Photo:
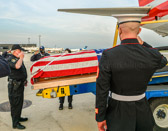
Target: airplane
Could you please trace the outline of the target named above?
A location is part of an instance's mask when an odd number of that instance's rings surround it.
[[[96,91],[96,67],[100,58],[101,54],[104,50],[88,50],[84,51],[70,54],[65,54],[53,56],[45,57],[33,64],[31,68],[31,72],[33,72],[32,83],[33,89],[37,89],[44,88],[42,95],[45,98],[52,98],[71,95],[75,95],[79,94],[92,92],[94,95]],[[112,8],[98,8],[76,9],[58,9],[58,11],[73,13],[87,14],[89,15],[112,16],[123,13],[132,14],[133,11],[136,14],[144,14],[141,24],[144,28],[150,29],[163,36],[163,37],[168,36],[168,20],[168,0],[139,0],[140,7]],[[167,86],[168,80],[168,64],[165,68],[154,73],[149,84],[149,86],[146,92],[146,96],[151,106],[155,120],[156,124],[156,129],[163,130],[168,130],[168,84]],[[87,69],[87,73],[82,75],[77,70],[79,66],[77,65],[73,65],[72,60],[75,61],[80,59],[81,61],[84,60],[84,56],[88,57],[92,60],[91,65],[92,63],[92,68]],[[75,67],[71,72],[71,70],[63,72],[57,70],[58,68],[63,69],[67,68],[67,65]],[[116,31],[114,39],[113,46],[115,46],[117,41],[118,34],[117,32],[118,28],[116,22]],[[55,76],[53,76],[54,72],[50,74],[49,67],[50,63],[52,69],[55,69]],[[59,72],[63,76],[58,77]],[[77,72],[75,76],[70,75]],[[60,61],[61,66],[57,65]],[[88,65],[88,61],[85,61]],[[67,63],[64,66],[63,63]],[[71,60],[68,59],[71,58]],[[50,76],[52,77],[46,77]]]
[[[77,52],[85,50],[87,50],[88,46],[83,47],[85,48],[73,49],[70,50],[73,52]]]
[[[167,36],[168,34],[168,23],[164,23],[167,22],[168,22],[168,10],[167,12],[168,6],[168,1],[166,0],[139,0],[139,4],[141,8],[145,8],[144,9],[143,11],[142,9],[142,13],[148,13],[148,15],[143,17],[142,20],[142,22],[153,21],[159,21],[157,22],[152,24],[148,24],[142,26],[145,28],[150,29],[154,31],[163,36]],[[128,7],[124,8],[101,8],[77,9],[58,9],[58,11],[72,13],[86,14],[91,15],[107,16],[111,16],[115,14],[120,14],[124,12],[127,12],[128,14],[132,13],[133,10],[135,14],[135,9],[137,12],[140,8],[138,7]],[[161,23],[158,22],[160,21]]]
[[[85,50],[89,47],[87,46],[83,47],[85,48],[80,48],[80,50]]]
[[[154,21],[154,20],[156,21],[163,20],[163,23],[148,24],[143,26],[145,28],[150,29],[163,36],[164,37],[168,35],[168,23],[164,23],[164,20],[168,20],[168,1],[166,0],[139,0],[139,4],[140,6],[149,7],[151,8],[148,14],[148,16],[142,18],[142,21]]]

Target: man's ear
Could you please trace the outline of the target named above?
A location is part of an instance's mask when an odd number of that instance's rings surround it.
[[[142,29],[140,27],[138,33],[139,34],[140,33]]]
[[[119,27],[118,32],[120,40],[122,40],[122,29],[120,28]]]
[[[119,36],[122,32],[121,28],[118,28]]]

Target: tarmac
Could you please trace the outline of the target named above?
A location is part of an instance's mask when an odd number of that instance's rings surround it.
[[[24,92],[25,100],[30,100],[32,103],[32,105],[22,110],[22,117],[28,117],[29,121],[22,123],[22,124],[26,126],[26,131],[97,131],[97,124],[95,120],[95,114],[94,110],[95,106],[95,97],[96,96],[91,93],[77,95],[73,96],[73,109],[68,109],[68,105],[67,98],[65,99],[64,108],[61,112],[58,108],[59,108],[59,100],[58,98],[48,99],[40,97],[37,97],[36,94],[37,90],[33,90],[31,89],[30,78],[30,71],[29,71],[32,64],[32,62],[30,62],[30,56],[33,54],[26,54],[24,60],[27,70],[29,83]],[[10,112],[0,112],[0,131],[9,131],[18,130],[12,128],[12,122]],[[0,104],[8,101],[8,100],[7,78],[7,77],[3,78],[0,78],[0,84],[1,82],[0,91]],[[164,54],[166,55],[168,59],[168,53]]]
[[[32,62],[30,62],[30,56],[33,54],[26,54],[24,60],[25,65],[27,69],[29,83],[27,87],[25,87],[24,95],[24,99],[26,100],[30,100],[32,103],[32,105],[22,110],[22,116],[24,117],[28,117],[29,120],[26,122],[22,122],[22,124],[26,126],[26,131],[97,131],[97,124],[95,120],[95,95],[91,93],[77,95],[73,96],[73,109],[68,109],[68,107],[67,96],[65,99],[64,108],[63,110],[59,110],[59,99],[57,98],[50,99],[39,97],[36,96],[36,94],[37,90],[33,90],[31,89],[30,78],[30,68],[32,64]],[[18,130],[12,128],[12,122],[10,112],[0,112],[0,131],[9,131]],[[0,78],[0,104],[8,101],[7,77],[3,78]]]

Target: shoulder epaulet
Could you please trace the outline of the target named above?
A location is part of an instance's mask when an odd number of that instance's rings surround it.
[[[150,47],[142,46],[150,49],[152,49],[159,50],[156,48]]]

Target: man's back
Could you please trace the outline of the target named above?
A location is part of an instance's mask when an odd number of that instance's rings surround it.
[[[167,60],[155,49],[139,44],[137,39],[126,39],[122,41],[121,45],[115,47],[104,51],[101,59],[99,65],[99,75],[96,82],[96,106],[97,110],[96,119],[98,121],[106,120],[107,122],[108,130],[119,131],[143,131],[141,130],[147,131],[151,131],[154,124],[154,120],[151,111],[144,94],[146,90],[149,81],[153,74],[157,69],[161,68],[167,64]],[[108,107],[106,107],[108,92],[109,91],[113,92],[108,102]],[[133,100],[132,96],[137,98],[139,96],[138,100]]]
[[[112,75],[112,92],[114,92],[121,95],[130,95],[141,94],[145,92],[147,85],[156,69],[159,69],[161,65],[160,64],[162,57],[162,56],[156,49],[148,48],[144,46],[140,45],[136,39],[131,39],[133,40],[129,40],[129,44],[127,40],[123,40],[120,46],[118,46],[106,51],[107,56],[109,60],[109,63]]]

